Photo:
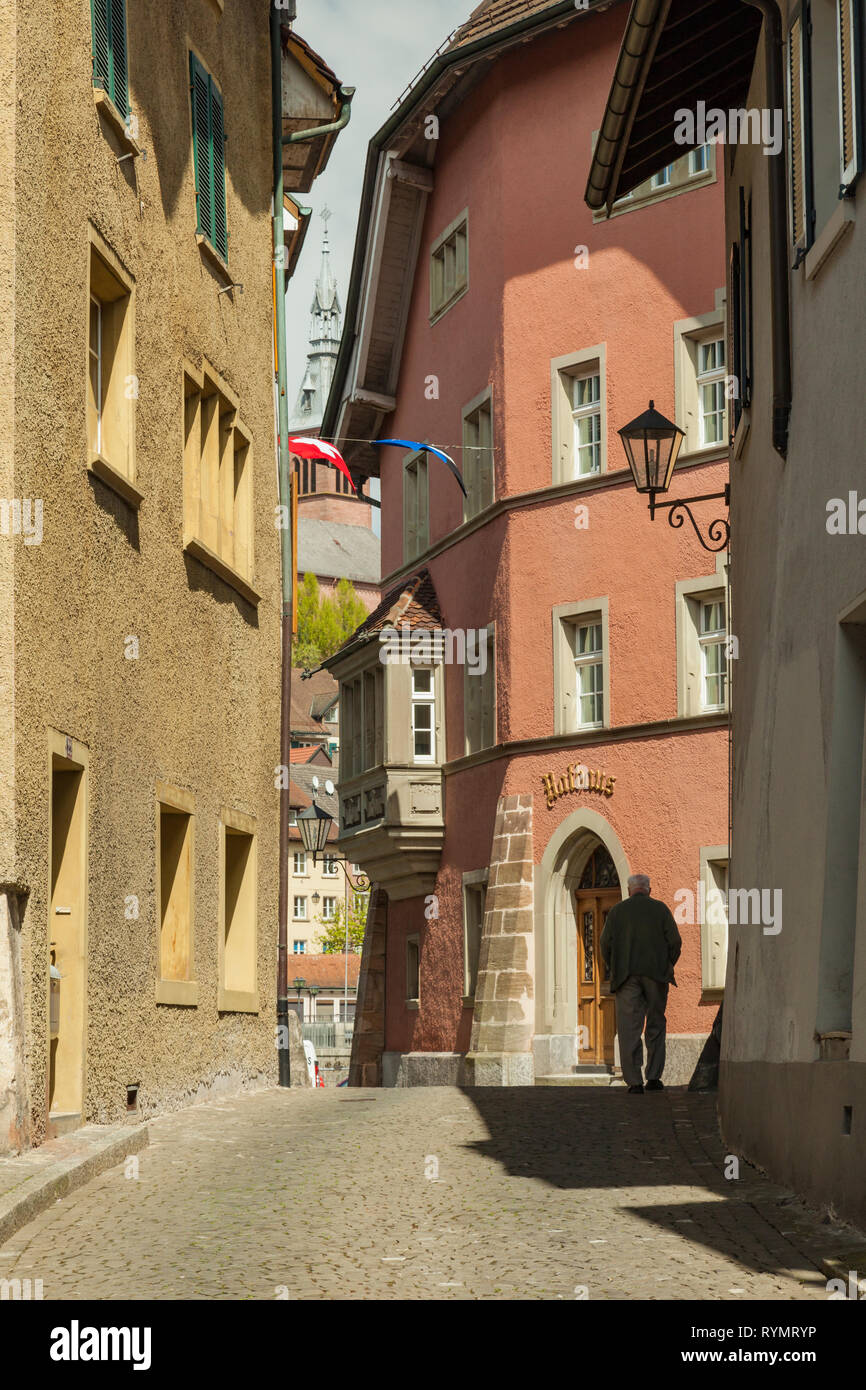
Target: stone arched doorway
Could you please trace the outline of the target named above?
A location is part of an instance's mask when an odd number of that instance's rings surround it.
[[[625,893],[630,867],[617,834],[603,816],[590,809],[580,809],[568,816],[552,835],[537,871],[535,907],[536,1011],[534,1049],[536,1075],[568,1074],[578,1062],[595,1062],[613,1047],[612,1001],[606,1006],[612,1017],[605,1021],[598,975],[598,944],[604,912]],[[586,975],[587,945],[592,948],[592,980],[583,979],[583,986],[592,986],[594,1016],[599,1030],[595,1036],[580,1033],[581,1022],[586,1029],[589,989],[581,991],[581,975]],[[579,901],[583,912],[592,911],[592,924],[579,921]],[[583,927],[591,925],[591,937],[583,935]]]

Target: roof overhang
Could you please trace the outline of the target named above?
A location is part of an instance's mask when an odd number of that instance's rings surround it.
[[[380,451],[365,441],[376,440],[387,417],[395,410],[397,386],[427,202],[434,185],[437,141],[426,138],[425,123],[434,112],[441,120],[449,116],[488,72],[490,63],[514,46],[613,7],[622,0],[589,0],[586,8],[572,0],[551,0],[550,4],[473,40],[454,44],[437,53],[369,145],[342,340],[320,434],[340,446],[356,478],[380,475]]]
[[[682,139],[683,123],[677,112],[698,112],[698,102],[724,111],[743,107],[747,98],[762,21],[761,12],[746,0],[633,0],[588,179],[585,200],[593,211],[605,209],[685,152],[693,142]]]
[[[344,88],[334,73],[321,57],[293,30],[283,26],[281,31],[282,45],[282,137],[317,129],[339,121],[345,104]],[[283,145],[283,163],[285,187],[288,191],[306,193],[310,191],[314,181],[325,170],[337,137],[336,131],[306,141]]]

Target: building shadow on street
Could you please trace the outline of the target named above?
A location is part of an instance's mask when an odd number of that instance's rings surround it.
[[[801,1281],[823,1294],[827,1277],[816,1268],[819,1257],[831,1257],[852,1240],[850,1229],[829,1225],[795,1197],[734,1156],[726,1154],[718,1129],[715,1095],[688,1093],[684,1088],[632,1097],[625,1089],[580,1087],[506,1088],[467,1087],[463,1090],[485,1124],[489,1137],[464,1146],[496,1162],[511,1176],[539,1181],[562,1190],[621,1190],[621,1210],[639,1218],[646,1231],[635,1235],[635,1259],[658,1260],[666,1236],[688,1239],[755,1272],[802,1270]],[[659,1189],[659,1201],[647,1201],[647,1188]],[[695,1188],[707,1193],[696,1197]]]

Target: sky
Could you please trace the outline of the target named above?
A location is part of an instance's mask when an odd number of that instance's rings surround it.
[[[301,256],[286,297],[288,331],[287,354],[289,407],[292,412],[305,367],[314,286],[321,262],[322,222],[318,215],[326,203],[332,214],[328,224],[332,258],[341,304],[345,308],[368,143],[372,135],[387,120],[397,99],[452,31],[465,21],[476,6],[478,0],[298,0],[295,29],[324,59],[344,84],[357,89],[349,125],[339,135],[326,171],[300,200],[315,210]]]

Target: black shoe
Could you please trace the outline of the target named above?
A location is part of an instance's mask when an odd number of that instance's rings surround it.
[[[664,1090],[664,1086],[661,1080],[647,1080],[645,1088],[648,1091],[659,1091]]]
[[[644,1094],[644,1087],[641,1083],[637,1085],[629,1086],[628,1091],[629,1094]]]

